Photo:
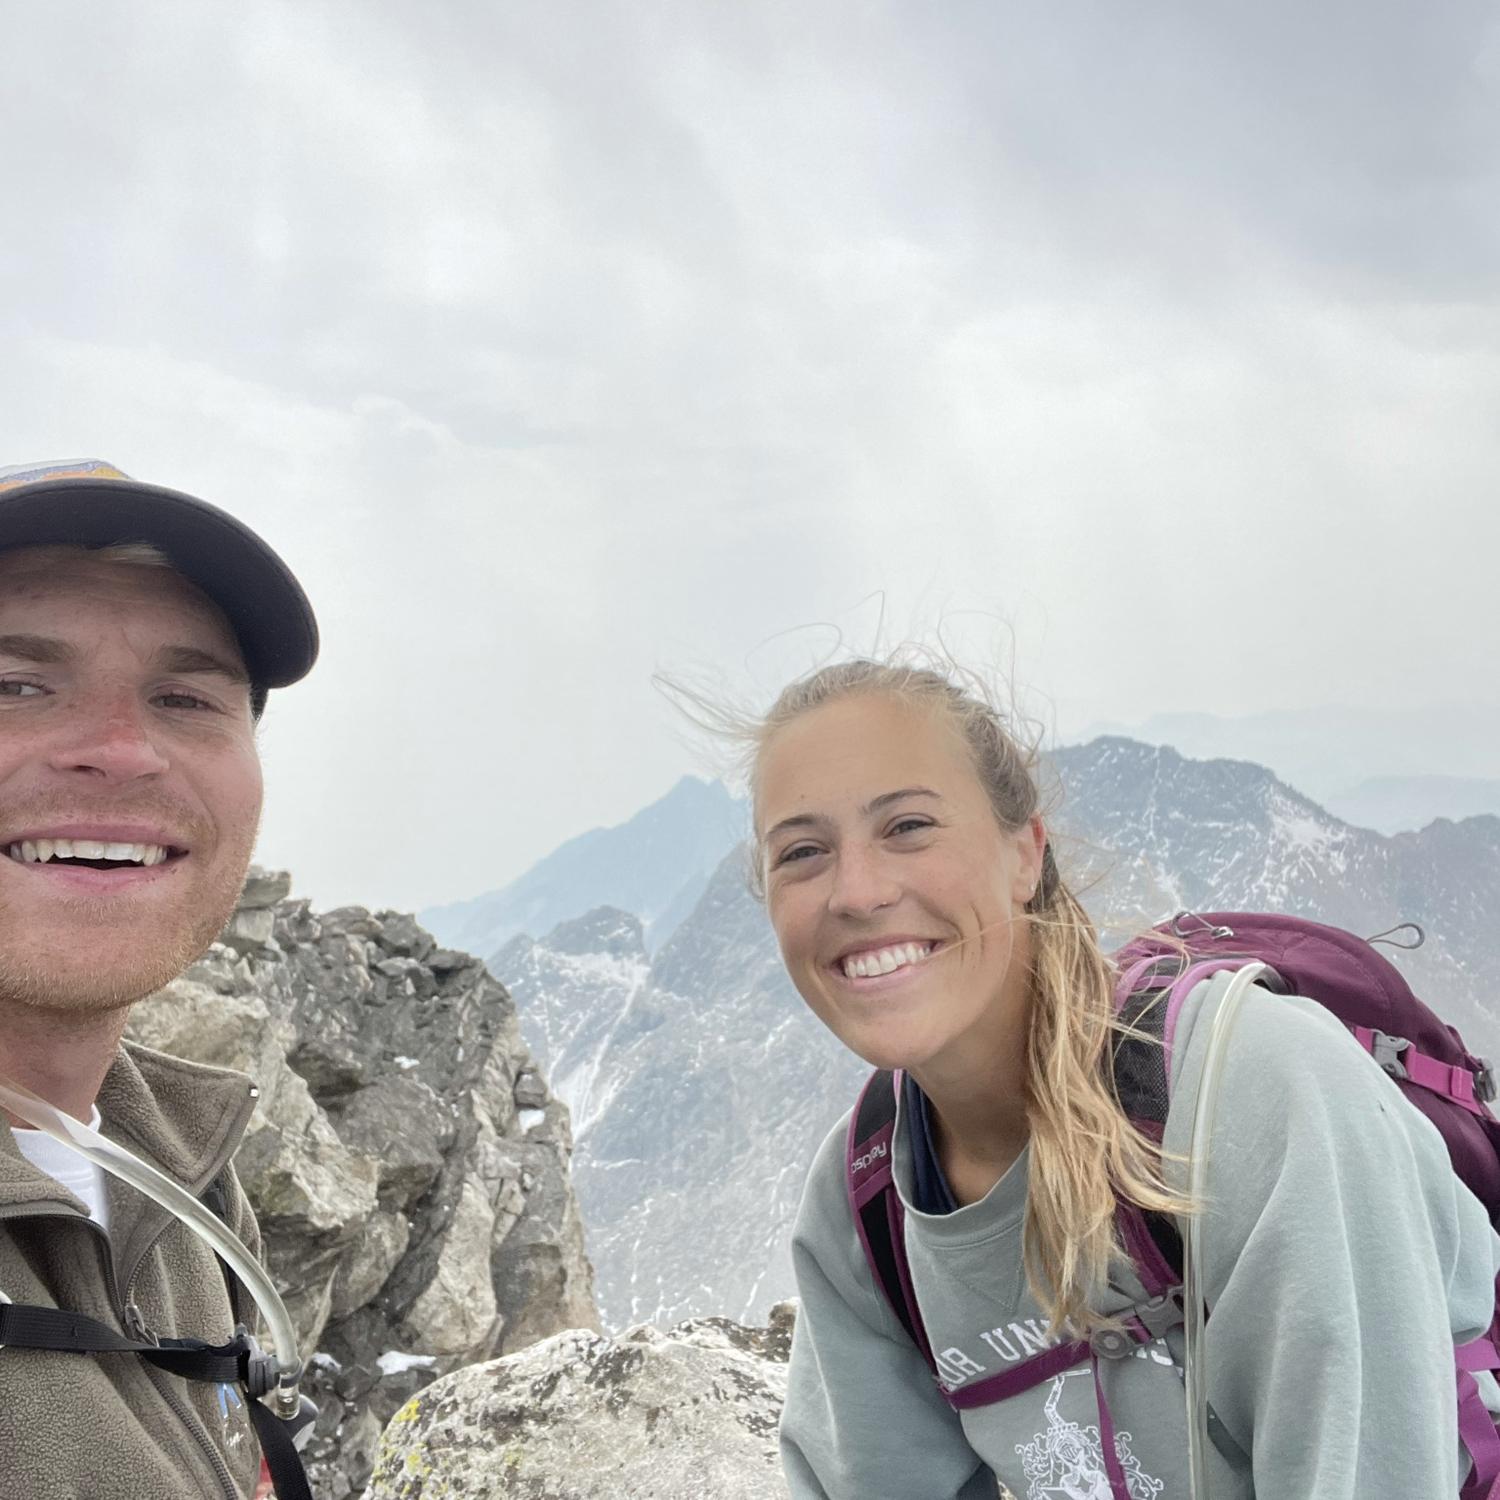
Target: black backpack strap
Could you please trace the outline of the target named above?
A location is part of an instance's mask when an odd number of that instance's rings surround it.
[[[1166,1017],[1167,987],[1146,987],[1126,998],[1120,1017],[1134,1032],[1118,1036],[1110,1053],[1113,1089],[1124,1113],[1140,1131],[1160,1144],[1170,1103],[1166,1056],[1162,1041]],[[1169,1215],[1135,1211],[1164,1265],[1179,1282],[1182,1276],[1183,1248],[1180,1233]],[[1132,1243],[1130,1234],[1125,1234],[1126,1245],[1141,1270],[1148,1251]],[[1148,1274],[1142,1278],[1149,1287],[1153,1278]]]
[[[0,1348],[7,1347],[94,1354],[113,1353],[135,1353],[164,1369],[186,1378],[221,1383],[245,1383],[250,1377],[249,1360],[256,1351],[253,1341],[241,1330],[232,1341],[215,1347],[196,1339],[163,1339],[157,1344],[133,1340],[89,1316],[56,1308],[0,1302]]]
[[[247,1409],[269,1467],[277,1500],[314,1500],[294,1439],[316,1416],[311,1402],[304,1397],[297,1417],[288,1423],[261,1400],[275,1384],[275,1365],[241,1323],[231,1341],[215,1347],[197,1339],[162,1339],[156,1345],[130,1339],[95,1318],[61,1309],[0,1301],[0,1350],[6,1347],[99,1355],[134,1354],[183,1379],[241,1386],[247,1394]]]
[[[251,1393],[247,1408],[269,1470],[277,1500],[313,1500],[310,1484],[296,1442],[296,1436],[304,1431],[316,1415],[316,1409],[308,1398],[302,1397],[298,1415],[290,1423],[276,1414],[258,1397],[268,1386],[271,1377],[262,1377],[257,1384],[246,1386]],[[245,1308],[251,1301],[237,1273],[222,1257],[218,1258],[238,1336],[247,1335]],[[213,1180],[201,1196],[201,1202],[228,1224],[229,1206],[226,1178],[222,1175]]]
[[[7,1347],[98,1355],[133,1354],[182,1379],[242,1386],[247,1396],[246,1406],[270,1472],[277,1500],[314,1500],[296,1442],[317,1415],[311,1400],[302,1396],[296,1418],[282,1418],[260,1399],[274,1391],[277,1368],[273,1357],[263,1353],[242,1319],[247,1295],[232,1267],[218,1257],[237,1330],[230,1341],[216,1347],[198,1339],[163,1338],[154,1344],[131,1339],[93,1317],[56,1308],[12,1303],[0,1293],[0,1351]],[[217,1216],[228,1221],[228,1197],[222,1179],[216,1179],[200,1197]]]
[[[936,1377],[937,1371],[910,1279],[904,1244],[904,1216],[891,1172],[891,1156],[900,1074],[878,1069],[865,1084],[851,1117],[846,1150],[846,1184],[856,1230],[873,1278],[899,1322]]]
[[[279,1417],[259,1399],[252,1399],[247,1404],[250,1417],[261,1445],[277,1500],[314,1500],[295,1437],[314,1420],[316,1412],[308,1398],[302,1397],[298,1419],[292,1424]]]

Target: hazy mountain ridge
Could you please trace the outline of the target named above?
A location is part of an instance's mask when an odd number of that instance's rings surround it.
[[[1135,724],[1097,723],[1076,740],[1080,745],[1104,735],[1173,748],[1192,759],[1229,757],[1261,764],[1347,821],[1389,832],[1420,828],[1441,815],[1456,819],[1500,809],[1492,797],[1500,794],[1500,706],[1471,700],[1421,708],[1327,706],[1235,716],[1195,713],[1162,713]],[[1370,820],[1372,795],[1382,816],[1398,811],[1403,821],[1389,828]]]
[[[1420,831],[1389,837],[1342,822],[1259,766],[1238,760],[1191,761],[1170,750],[1107,737],[1059,752],[1053,762],[1068,794],[1053,818],[1064,863],[1082,880],[1095,882],[1086,899],[1101,926],[1117,935],[1178,909],[1283,910],[1373,936],[1406,921],[1420,924],[1428,938],[1421,950],[1395,955],[1418,992],[1427,995],[1478,1045],[1500,1053],[1500,1029],[1491,998],[1500,996],[1500,819],[1438,820]]]
[[[1460,822],[1475,816],[1500,816],[1500,778],[1477,778],[1442,776],[1371,777],[1326,800],[1327,810],[1349,823],[1389,834],[1422,828],[1441,817]]]
[[[575,1112],[574,1174],[607,1326],[642,1317],[668,1321],[706,1311],[753,1319],[792,1288],[787,1239],[808,1162],[826,1131],[850,1105],[867,1070],[814,1020],[785,977],[764,912],[749,892],[743,850],[724,858],[691,914],[651,960],[627,913],[596,910],[537,941],[518,936],[495,959],[495,969],[515,996],[526,1042]],[[1180,909],[1282,909],[1373,935],[1402,921],[1418,921],[1429,935],[1422,951],[1390,956],[1479,1050],[1500,1051],[1493,996],[1500,995],[1500,818],[1445,822],[1393,838],[1348,826],[1256,764],[1227,760],[1198,761],[1116,736],[1058,752],[1052,766],[1066,792],[1052,818],[1060,860],[1104,930],[1114,937]]]
[[[557,924],[604,905],[631,912],[640,920],[646,945],[654,949],[691,910],[725,851],[746,835],[745,806],[720,783],[682,777],[667,794],[618,826],[594,829],[567,841],[508,886],[462,901],[434,907],[419,914],[419,919],[443,944],[488,958],[518,933],[547,933]]]

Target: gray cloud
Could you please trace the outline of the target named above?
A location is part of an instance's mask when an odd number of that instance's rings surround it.
[[[33,8],[15,24],[0,117],[8,233],[0,250],[7,460],[89,452],[225,502],[262,528],[305,576],[324,619],[328,653],[316,677],[275,706],[265,737],[272,797],[264,848],[322,898],[421,903],[493,886],[571,831],[628,814],[686,764],[674,722],[647,685],[653,666],[711,663],[764,690],[828,638],[793,628],[825,620],[867,638],[881,605],[896,636],[948,617],[975,638],[1014,635],[1019,673],[1072,725],[1188,709],[1227,712],[1500,697],[1486,659],[1500,633],[1494,574],[1500,342],[1496,292],[1499,34],[1488,6],[948,5],[195,5]]]

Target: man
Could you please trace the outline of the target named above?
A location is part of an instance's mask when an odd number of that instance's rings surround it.
[[[302,590],[280,559],[244,525],[200,500],[133,481],[109,466],[92,462],[0,471],[0,1074],[110,1137],[212,1204],[254,1249],[259,1237],[230,1162],[255,1102],[248,1078],[167,1058],[121,1040],[131,1005],[177,975],[213,942],[237,903],[256,834],[263,792],[254,731],[268,690],[300,680],[317,656],[317,625]],[[261,1453],[235,1386],[184,1380],[131,1353],[99,1354],[0,1347],[0,1494],[33,1497],[241,1497],[253,1491]],[[0,1292],[8,1301],[82,1313],[139,1342],[184,1336],[223,1344],[235,1330],[228,1288],[212,1252],[169,1213],[36,1130],[0,1112],[0,1246]]]

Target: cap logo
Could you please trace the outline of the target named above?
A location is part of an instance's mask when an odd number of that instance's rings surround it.
[[[0,493],[25,485],[41,482],[86,478],[125,480],[129,477],[112,465],[98,460],[76,460],[39,464],[29,464],[0,469]]]

